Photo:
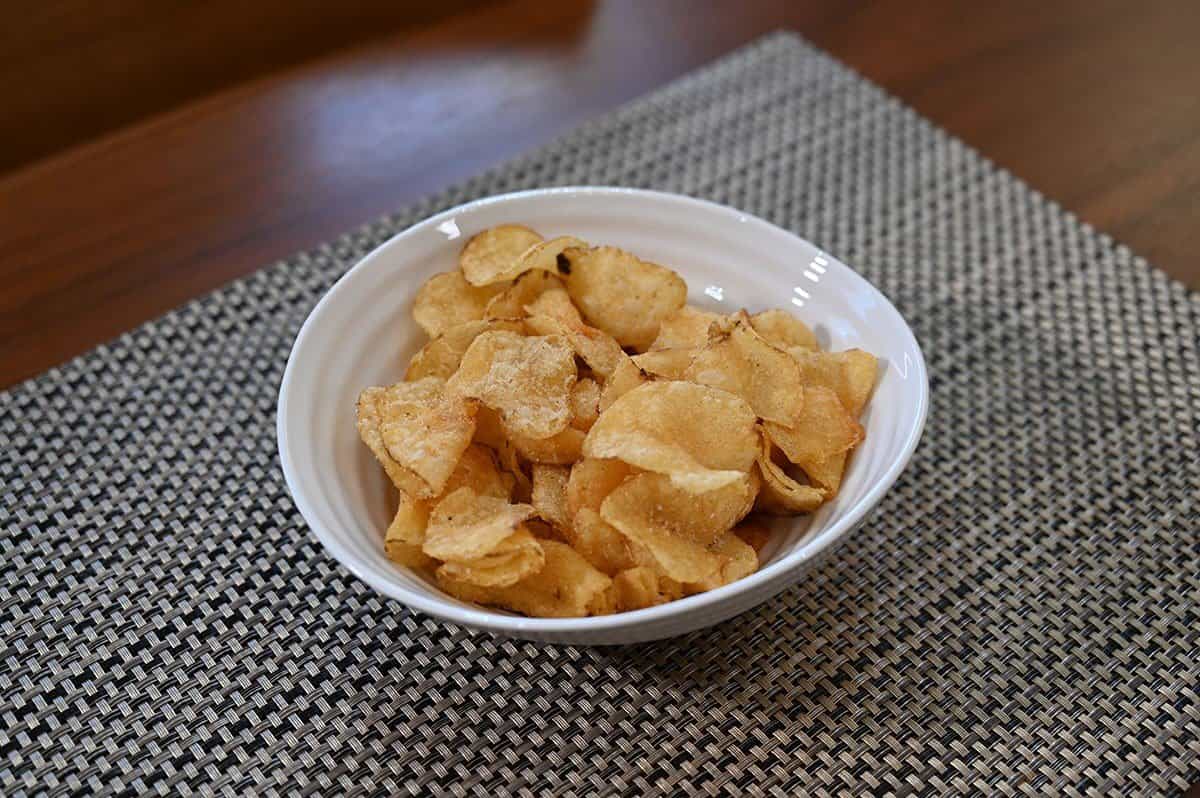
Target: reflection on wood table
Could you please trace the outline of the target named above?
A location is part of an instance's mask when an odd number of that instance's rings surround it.
[[[1200,286],[1196,217],[1200,209],[1200,63],[1200,4],[1179,0],[966,4],[947,0],[715,1],[698,5],[684,0],[606,2],[509,0],[449,5],[447,14],[386,30],[381,16],[364,15],[369,37],[340,20],[327,28],[350,44],[313,62],[271,71],[0,175],[0,387],[35,374],[211,288],[519,153],[775,28],[792,28],[861,71],[1000,164],[1193,286]],[[320,26],[308,26],[299,35],[322,36]]]

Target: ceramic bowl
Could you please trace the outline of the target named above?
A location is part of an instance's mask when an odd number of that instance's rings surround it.
[[[528,191],[481,199],[433,216],[390,239],[349,270],[315,307],[296,338],[281,385],[277,421],[281,465],[297,507],[332,557],[374,589],[422,613],[459,625],[520,638],[574,644],[623,644],[671,636],[723,621],[800,582],[818,560],[832,552],[867,516],[903,470],[920,438],[928,406],[928,384],[922,352],[910,328],[890,302],[858,273],[818,247],[763,220],[731,208],[683,196],[621,188],[577,187]],[[411,317],[412,301],[420,285],[434,273],[455,268],[460,248],[474,233],[504,222],[528,225],[547,237],[571,233],[591,242],[615,245],[677,270],[688,282],[691,302],[718,311],[787,307],[814,328],[823,347],[835,350],[860,347],[880,357],[876,390],[863,416],[866,438],[851,458],[839,495],[810,517],[780,521],[758,572],[727,586],[650,609],[578,620],[528,618],[457,601],[421,576],[385,559],[382,541],[388,521],[390,483],[355,431],[355,398],[364,387],[398,382],[409,357],[426,339]]]

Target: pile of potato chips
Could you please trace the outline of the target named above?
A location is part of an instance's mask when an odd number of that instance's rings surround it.
[[[784,310],[721,315],[686,305],[687,286],[676,272],[612,247],[596,247],[570,236],[546,240],[525,226],[503,225],[475,235],[461,253],[458,270],[433,276],[415,297],[414,319],[432,338],[411,360],[403,383],[363,390],[357,406],[358,431],[399,491],[399,506],[384,539],[389,559],[432,576],[443,590],[461,599],[542,617],[573,617],[639,609],[718,587],[754,572],[768,533],[750,514],[789,515],[811,512],[837,493],[849,452],[864,439],[858,418],[876,382],[876,359],[863,351],[821,352],[811,330]]]

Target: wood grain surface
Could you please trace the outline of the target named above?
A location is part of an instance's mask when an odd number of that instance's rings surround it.
[[[1192,286],[1200,286],[1200,261],[1195,254],[1200,204],[1200,3],[1184,0],[964,3],[957,0],[658,0],[611,2],[511,0],[473,5],[440,20],[387,32],[296,68],[276,70],[0,176],[0,386],[35,374],[205,291],[517,154],[777,27],[798,30],[996,161]]]

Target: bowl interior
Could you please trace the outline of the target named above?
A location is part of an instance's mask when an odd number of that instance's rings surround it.
[[[814,328],[823,347],[838,350],[859,346],[881,358],[876,390],[863,418],[867,440],[852,457],[839,495],[811,518],[779,521],[759,574],[785,563],[800,565],[844,533],[881,495],[880,482],[908,456],[923,423],[927,388],[921,352],[909,329],[888,301],[853,271],[805,241],[753,217],[706,202],[657,193],[617,189],[555,189],[486,199],[433,217],[390,240],[351,270],[318,305],[296,341],[281,391],[279,426],[281,454],[295,501],[318,536],[349,569],[381,591],[438,615],[454,606],[458,622],[525,626],[554,622],[515,617],[457,602],[420,577],[387,561],[381,543],[394,503],[389,482],[357,435],[354,422],[356,396],[362,388],[399,381],[408,359],[427,339],[411,318],[412,300],[422,282],[436,272],[453,269],[463,242],[482,229],[506,222],[525,223],[547,237],[570,233],[595,243],[613,244],[677,270],[688,282],[692,303],[718,311],[788,308]],[[669,604],[644,613],[683,609]]]

